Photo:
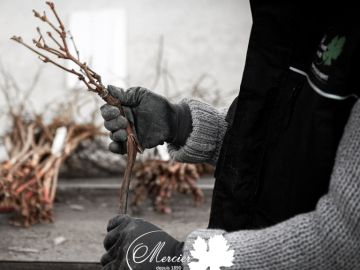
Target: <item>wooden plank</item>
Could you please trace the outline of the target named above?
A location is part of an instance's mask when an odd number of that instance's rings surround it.
[[[100,263],[78,262],[63,262],[29,261],[0,261],[0,269],[3,270],[100,270],[101,268]]]

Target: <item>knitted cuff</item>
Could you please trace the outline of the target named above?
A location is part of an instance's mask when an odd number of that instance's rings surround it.
[[[171,157],[173,159],[180,162],[193,163],[199,163],[206,162],[214,165],[216,163],[220,149],[223,137],[225,133],[227,126],[225,119],[225,115],[222,115],[217,109],[210,105],[197,100],[189,99],[185,99],[180,102],[188,104],[191,112],[193,129],[184,146],[180,147],[172,144],[168,144],[168,150]]]

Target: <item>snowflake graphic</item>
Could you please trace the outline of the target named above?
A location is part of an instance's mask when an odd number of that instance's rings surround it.
[[[190,270],[206,270],[210,267],[210,270],[220,270],[220,267],[231,267],[233,264],[234,254],[234,250],[229,250],[229,246],[225,238],[221,235],[216,235],[209,238],[208,243],[203,238],[197,237],[193,245],[193,249],[191,252],[192,257],[198,260],[189,263]]]

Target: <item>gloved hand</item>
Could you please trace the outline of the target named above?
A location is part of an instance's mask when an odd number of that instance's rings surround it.
[[[127,269],[140,270],[155,270],[156,268],[176,266],[181,267],[182,251],[184,243],[176,240],[168,234],[152,224],[140,219],[132,218],[126,215],[118,215],[109,221],[107,229],[108,232],[104,241],[104,246],[107,252],[101,257],[102,270],[122,270]],[[169,268],[172,269],[182,269],[180,268]]]
[[[190,110],[187,104],[172,104],[163,97],[156,94],[144,88],[138,87],[131,88],[125,91],[123,89],[112,86],[108,86],[109,94],[120,100],[129,121],[133,122],[138,140],[142,148],[151,148],[166,142],[181,146],[185,144],[185,142],[192,130],[192,120]],[[129,123],[124,117],[120,115],[120,111],[117,107],[106,104],[100,108],[102,116],[105,121],[105,128],[112,132],[111,137],[113,141],[109,146],[110,151],[122,154],[126,154],[126,141],[127,139],[126,128]]]

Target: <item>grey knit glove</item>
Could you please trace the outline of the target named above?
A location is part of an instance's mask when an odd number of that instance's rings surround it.
[[[185,144],[185,142],[192,130],[192,124],[191,113],[188,105],[184,103],[176,104],[172,104],[165,98],[141,87],[134,87],[124,91],[123,89],[112,86],[108,86],[109,94],[120,100],[128,120],[133,122],[138,140],[142,148],[152,148],[165,142],[180,146]],[[125,143],[127,139],[126,129],[128,122],[124,117],[120,115],[120,111],[117,107],[106,104],[100,108],[102,116],[105,121],[105,128],[112,132],[110,137],[113,141],[109,146],[110,151],[117,153],[124,154],[127,152]]]

